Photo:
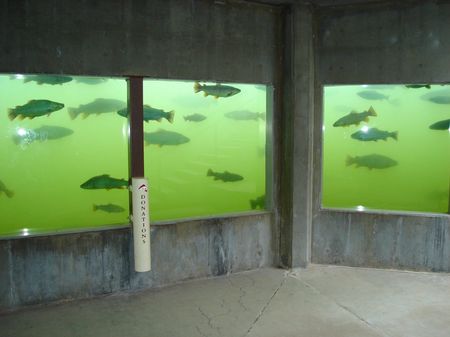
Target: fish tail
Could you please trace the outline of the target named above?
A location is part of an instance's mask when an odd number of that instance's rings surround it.
[[[173,123],[174,119],[175,112],[173,109],[171,112],[170,110],[167,114],[167,115],[166,119],[171,123]]]
[[[214,176],[214,171],[213,173],[212,169],[208,169],[207,174],[207,176]]]
[[[8,198],[12,198],[14,196],[14,192],[10,190],[6,189],[4,191],[6,195]]]
[[[70,117],[72,120],[76,118],[77,117],[79,113],[76,108],[68,108],[68,110]]]
[[[355,162],[355,158],[352,157],[348,155],[346,159],[346,166],[350,166],[351,165]]]
[[[15,109],[8,109],[8,117],[11,121],[15,119],[17,115],[15,112]]]
[[[98,210],[98,206],[94,204],[93,205],[93,211],[97,211]]]
[[[390,135],[393,139],[398,140],[398,131],[395,131],[390,134]]]
[[[202,85],[200,85],[200,84],[197,80],[194,84],[194,92],[197,93],[200,91],[201,91]]]
[[[370,116],[377,116],[377,114],[371,105],[368,111]]]

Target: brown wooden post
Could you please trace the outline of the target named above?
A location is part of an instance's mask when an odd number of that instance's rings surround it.
[[[128,108],[129,116],[128,114],[129,130],[129,172],[130,184],[132,177],[144,177],[144,151],[143,128],[143,77],[131,76],[128,80]]]

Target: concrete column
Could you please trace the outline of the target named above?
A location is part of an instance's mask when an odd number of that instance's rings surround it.
[[[311,259],[312,205],[313,141],[314,93],[314,21],[312,8],[307,5],[292,5],[286,15],[286,20],[283,87],[284,91],[283,99],[284,103],[282,112],[284,116],[282,129],[284,133],[282,137],[280,214],[281,214],[280,233],[280,262],[283,267],[305,267]]]

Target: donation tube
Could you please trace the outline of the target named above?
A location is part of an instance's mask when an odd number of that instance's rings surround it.
[[[132,203],[134,250],[135,270],[138,272],[146,272],[151,270],[150,232],[149,215],[148,181],[144,178],[132,178]]]

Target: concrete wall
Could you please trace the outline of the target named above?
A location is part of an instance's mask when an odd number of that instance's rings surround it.
[[[84,298],[121,291],[158,287],[189,279],[220,275],[273,265],[271,217],[268,213],[243,217],[202,220],[165,225],[152,226],[152,271],[147,273],[134,273],[132,235],[128,228],[114,230],[18,239],[0,241],[0,311],[17,308],[21,306],[44,303],[61,300]]]
[[[1,0],[0,5],[0,72],[47,73],[82,75],[140,75],[160,78],[191,79],[214,79],[226,81],[269,83],[273,81],[273,65],[275,61],[277,9],[269,6],[224,1],[202,0],[135,0],[131,1],[121,0],[108,1],[72,0],[65,1]]]
[[[258,83],[270,83],[274,81],[280,46],[279,33],[280,10],[270,6],[236,2],[205,0],[64,1],[0,0],[0,73],[35,73],[118,76],[135,75],[179,79],[198,79]],[[0,310],[64,299],[81,298],[119,291],[160,286],[191,278],[220,275],[236,271],[274,265],[276,255],[275,216],[268,214],[194,221],[153,227],[152,246],[153,272],[138,275],[133,272],[132,249],[128,229],[5,240],[0,241]]]
[[[450,271],[450,217],[446,215],[438,216],[352,213],[320,210],[321,124],[321,86],[325,84],[386,83],[424,83],[450,80],[449,56],[450,52],[450,3],[443,1],[431,1],[417,2],[405,1],[392,4],[378,4],[363,6],[344,6],[332,8],[321,8],[316,11],[317,28],[316,55],[316,86],[315,91],[317,107],[315,117],[314,150],[314,201],[312,261],[316,263],[323,263],[417,270]]]

